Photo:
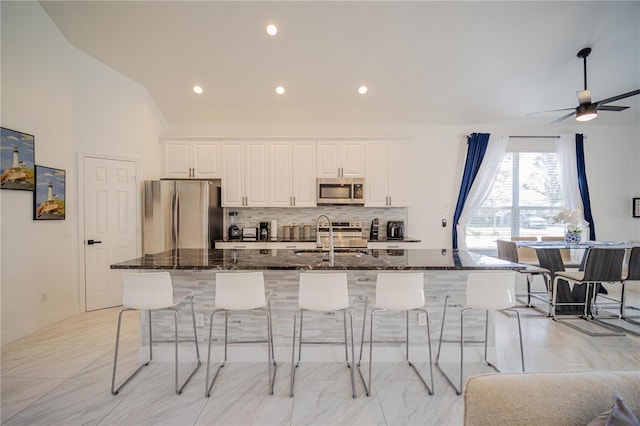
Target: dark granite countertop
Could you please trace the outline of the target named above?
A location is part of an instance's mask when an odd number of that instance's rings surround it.
[[[387,249],[383,250],[365,249],[366,254],[359,257],[351,255],[336,255],[333,267],[328,260],[323,260],[323,254],[294,250],[279,250],[187,249],[179,249],[145,256],[111,265],[111,269],[127,269],[234,270],[461,270],[524,269],[525,265],[514,264],[491,257],[467,251],[455,251],[443,249]]]
[[[232,240],[225,239],[223,240],[215,240],[215,242],[227,242],[250,243],[255,242],[259,243],[272,242],[301,243],[310,242],[316,243],[316,239],[308,240],[301,239],[297,240],[287,239],[278,238],[277,240],[265,240],[249,241],[240,239]],[[422,241],[414,238],[406,237],[402,240],[389,240],[385,237],[381,237],[376,240],[369,239],[365,239],[369,242],[374,242],[397,243],[419,243]]]

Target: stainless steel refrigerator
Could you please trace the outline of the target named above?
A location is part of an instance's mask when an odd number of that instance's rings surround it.
[[[192,248],[201,249],[214,248],[214,241],[223,239],[223,210],[221,206],[221,189],[220,180],[156,180],[144,182],[143,217],[143,254],[153,254],[164,251],[181,248]]]

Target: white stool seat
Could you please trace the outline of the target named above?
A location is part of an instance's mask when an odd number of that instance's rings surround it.
[[[291,367],[290,396],[294,395],[295,372],[300,363],[302,348],[302,344],[321,343],[335,343],[333,342],[315,342],[303,341],[302,335],[303,327],[303,311],[333,312],[338,311],[343,311],[345,341],[344,342],[346,363],[350,370],[352,389],[352,397],[356,398],[354,372],[348,356],[346,316],[350,316],[351,334],[351,344],[352,360],[356,359],[355,354],[353,334],[353,321],[352,314],[348,310],[349,306],[347,273],[300,273],[299,284],[298,309],[294,315],[293,336]],[[300,318],[299,342],[298,351],[298,361],[294,362],[295,358],[297,318],[299,314]]]
[[[220,371],[227,361],[227,349],[229,343],[267,343],[268,361],[268,392],[272,396],[277,366],[274,356],[272,325],[269,301],[265,294],[264,276],[262,272],[252,272],[224,273],[218,272],[216,276],[216,284],[214,308],[210,316],[209,338],[205,394],[208,398]],[[267,337],[263,340],[239,341],[229,342],[227,338],[228,334],[228,320],[229,312],[264,311],[267,321]],[[212,351],[213,331],[213,323],[214,315],[218,312],[223,312],[225,316],[224,361],[219,364],[213,379],[209,382]]]
[[[464,343],[470,341],[465,341],[464,334],[464,313],[473,310],[485,310],[485,335],[483,340],[473,343],[484,343],[484,361],[488,365],[499,372],[496,366],[487,360],[488,333],[488,317],[489,311],[511,310],[516,314],[518,325],[522,370],[525,371],[520,315],[518,311],[511,309],[516,305],[515,286],[515,271],[492,271],[490,272],[473,272],[468,275],[466,286],[466,302],[460,314],[460,340],[455,342],[460,343],[460,375],[459,388],[455,385],[451,379],[443,370],[439,364],[447,308],[448,295],[445,297],[441,329],[436,360],[435,364],[459,396],[462,392],[464,377],[463,371],[464,363]]]
[[[406,341],[383,342],[387,343],[406,343],[406,361],[414,370],[426,388],[429,394],[433,394],[433,374],[431,366],[432,361],[429,322],[428,312],[425,307],[424,288],[424,273],[404,273],[398,272],[396,273],[378,273],[375,292],[366,292],[366,297],[364,309],[362,334],[359,361],[357,365],[359,373],[365,389],[366,395],[370,396],[372,392],[372,385],[373,345],[374,341],[373,332],[373,323],[374,313],[381,311],[406,311]],[[430,387],[409,358],[409,311],[416,311],[424,313],[427,319],[426,324],[430,378]],[[369,359],[368,384],[365,380],[360,368],[362,359],[367,312],[369,301],[373,309],[370,314]]]
[[[151,311],[169,309],[174,311],[175,355],[175,393],[180,394],[185,386],[201,365],[199,351],[196,328],[195,313],[193,305],[193,292],[179,290],[174,292],[171,277],[168,271],[160,272],[136,273],[123,273],[123,308],[119,314],[118,320],[111,391],[114,395],[145,366],[152,360],[152,349],[153,345]],[[117,389],[115,385],[122,318],[124,312],[130,310],[141,310],[148,311],[149,333],[149,360],[140,365]],[[187,299],[190,299],[192,316],[192,320],[197,360],[197,365],[180,387],[178,376],[178,316],[177,305]]]

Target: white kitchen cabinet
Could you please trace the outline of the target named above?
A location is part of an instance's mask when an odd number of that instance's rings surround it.
[[[315,141],[270,141],[269,146],[270,178],[269,182],[270,190],[269,207],[316,207],[316,148]]]
[[[163,163],[164,167],[164,177],[184,179],[184,178],[205,179],[220,178],[220,145],[218,141],[205,141],[201,142],[187,141],[169,141],[164,143],[164,159]]]
[[[268,146],[267,141],[222,141],[223,166],[222,189],[222,207],[266,207],[268,203],[269,186],[268,163]]]
[[[362,178],[365,174],[365,143],[362,141],[326,141],[317,141],[317,178],[324,178],[342,177],[346,178]]]
[[[409,144],[405,142],[381,141],[370,141],[366,143],[365,168],[365,207],[406,207],[410,205],[409,176]]]

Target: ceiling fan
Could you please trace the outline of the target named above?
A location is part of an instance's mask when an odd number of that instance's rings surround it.
[[[579,103],[578,107],[537,112],[532,114],[544,112],[548,112],[567,111],[571,110],[572,112],[551,122],[552,124],[560,122],[574,115],[577,121],[588,121],[597,117],[598,111],[622,111],[630,107],[624,106],[605,105],[612,102],[640,94],[640,90],[636,90],[594,102],[591,102],[591,92],[587,88],[587,58],[591,52],[591,48],[587,47],[578,52],[577,57],[582,58],[584,62],[584,89],[576,92]]]

